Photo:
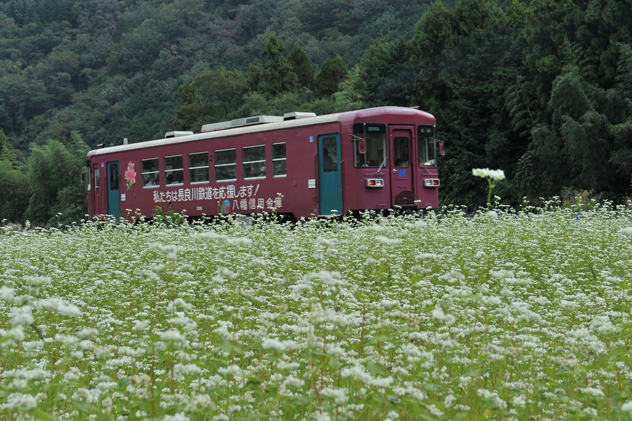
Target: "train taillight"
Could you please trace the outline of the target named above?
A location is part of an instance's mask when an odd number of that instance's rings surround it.
[[[382,179],[367,179],[367,187],[375,188],[378,187],[383,187],[384,185],[384,180]]]
[[[424,185],[427,187],[438,187],[440,186],[440,182],[439,179],[425,179],[424,181]]]

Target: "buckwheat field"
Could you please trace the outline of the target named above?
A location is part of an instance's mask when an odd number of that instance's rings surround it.
[[[0,231],[0,418],[10,420],[471,420],[632,419],[632,331],[630,283],[632,276],[632,216],[603,207],[584,213],[549,205],[542,209],[480,211],[473,219],[456,208],[425,216],[367,216],[359,220],[312,220],[289,224],[269,221],[272,217],[242,221],[229,219],[221,223],[192,222],[181,225],[84,223],[71,227]]]

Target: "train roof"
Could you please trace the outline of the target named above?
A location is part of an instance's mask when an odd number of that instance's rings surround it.
[[[123,145],[113,146],[92,150],[88,153],[88,157],[127,151],[173,145],[217,138],[221,138],[279,130],[338,122],[344,122],[351,121],[357,118],[369,118],[373,116],[392,115],[414,115],[431,119],[434,123],[434,117],[430,114],[413,108],[387,106],[311,117],[298,118],[276,122],[272,122],[214,131],[183,135],[168,138],[145,141]]]

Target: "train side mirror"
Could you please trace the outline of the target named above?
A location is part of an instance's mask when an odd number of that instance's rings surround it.
[[[441,156],[445,156],[445,154],[444,141],[440,141],[439,143],[440,153]]]
[[[363,155],[366,154],[366,140],[362,139],[358,141],[358,152]]]

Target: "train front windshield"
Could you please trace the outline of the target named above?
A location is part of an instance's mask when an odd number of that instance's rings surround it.
[[[386,126],[383,124],[356,123],[353,127],[353,134],[356,140],[354,143],[355,163],[355,167],[384,167],[386,164]],[[359,142],[365,141],[365,147],[360,147]]]

